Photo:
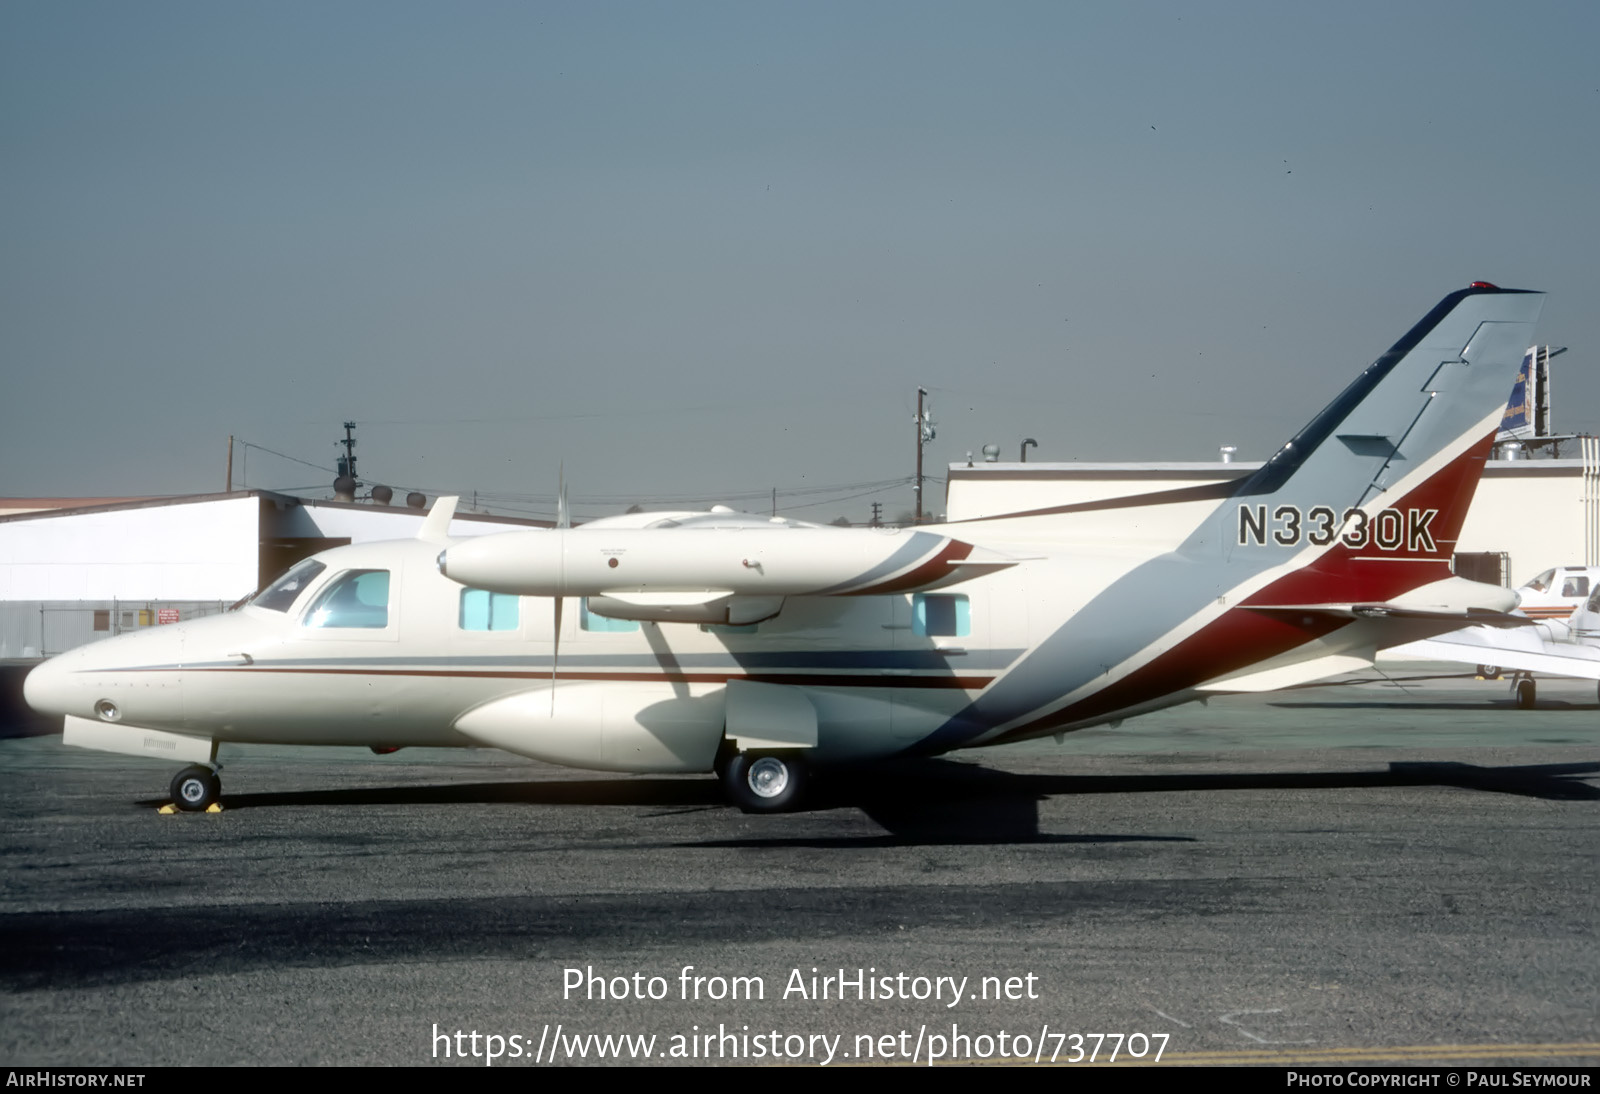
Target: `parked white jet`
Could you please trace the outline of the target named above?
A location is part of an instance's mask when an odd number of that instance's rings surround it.
[[[1385,653],[1474,665],[1482,676],[1499,679],[1504,669],[1511,669],[1511,689],[1519,707],[1531,710],[1538,698],[1533,672],[1600,681],[1600,567],[1566,566],[1546,570],[1519,589],[1520,604],[1515,614],[1526,618],[1526,625],[1510,627],[1476,625],[1404,645]]]
[[[1480,282],[1446,297],[1256,473],[1243,480],[906,530],[845,530],[736,514],[643,514],[564,529],[447,540],[451,500],[440,501],[416,540],[336,548],[302,562],[234,612],[81,647],[35,668],[25,686],[34,708],[64,715],[66,744],[194,762],[172,781],[181,808],[203,809],[219,795],[215,752],[220,741],[376,746],[492,746],[564,765],[636,772],[719,772],[732,799],[751,811],[794,807],[812,766],[1013,741],[1101,724],[1218,692],[1268,690],[1368,665],[1379,648],[1461,627],[1475,612],[1500,613],[1514,603],[1509,591],[1451,577],[1451,552],[1543,297]]]

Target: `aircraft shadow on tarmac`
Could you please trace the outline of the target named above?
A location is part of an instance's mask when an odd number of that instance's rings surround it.
[[[847,808],[859,809],[886,831],[883,837],[773,836],[694,842],[698,846],[799,844],[834,847],[863,847],[899,843],[959,844],[1024,843],[1189,842],[1191,837],[1140,835],[1052,835],[1039,832],[1038,803],[1059,796],[1243,790],[1310,790],[1444,786],[1561,801],[1600,801],[1600,789],[1582,780],[1600,773],[1600,762],[1489,767],[1457,762],[1391,762],[1385,770],[1322,772],[1179,773],[1142,775],[1040,775],[1011,773],[944,759],[914,759],[837,772],[816,782],[808,813]],[[635,777],[360,788],[225,795],[224,806],[231,810],[260,808],[491,803],[587,806],[651,806],[671,810],[729,809],[715,780]]]

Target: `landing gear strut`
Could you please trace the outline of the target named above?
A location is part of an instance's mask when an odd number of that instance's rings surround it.
[[[172,800],[177,809],[188,812],[204,811],[216,802],[220,795],[220,778],[213,768],[201,765],[193,765],[180,770],[170,784]]]
[[[730,754],[719,766],[718,773],[731,800],[747,813],[775,813],[795,809],[803,797],[807,780],[807,769],[797,754],[785,753],[740,752]]]

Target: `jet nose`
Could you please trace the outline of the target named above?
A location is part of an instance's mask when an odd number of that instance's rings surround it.
[[[69,679],[70,673],[61,663],[63,658],[58,657],[49,659],[34,667],[24,679],[23,696],[28,706],[41,714],[63,715],[71,713],[72,701],[77,690]]]

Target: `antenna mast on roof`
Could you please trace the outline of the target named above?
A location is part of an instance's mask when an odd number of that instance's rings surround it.
[[[916,497],[914,522],[919,525],[924,520],[923,504],[924,481],[923,466],[924,446],[935,438],[934,424],[931,420],[931,409],[925,409],[924,402],[928,392],[920,386],[917,390],[917,411],[916,415],[917,437],[916,472],[914,490]]]
[[[336,441],[336,446],[342,445],[345,449],[345,455],[338,459],[338,474],[342,476],[348,476],[352,479],[356,478],[356,458],[354,454],[354,448],[356,443],[353,433],[356,423],[352,421],[345,421],[343,425],[347,435],[343,441]]]

